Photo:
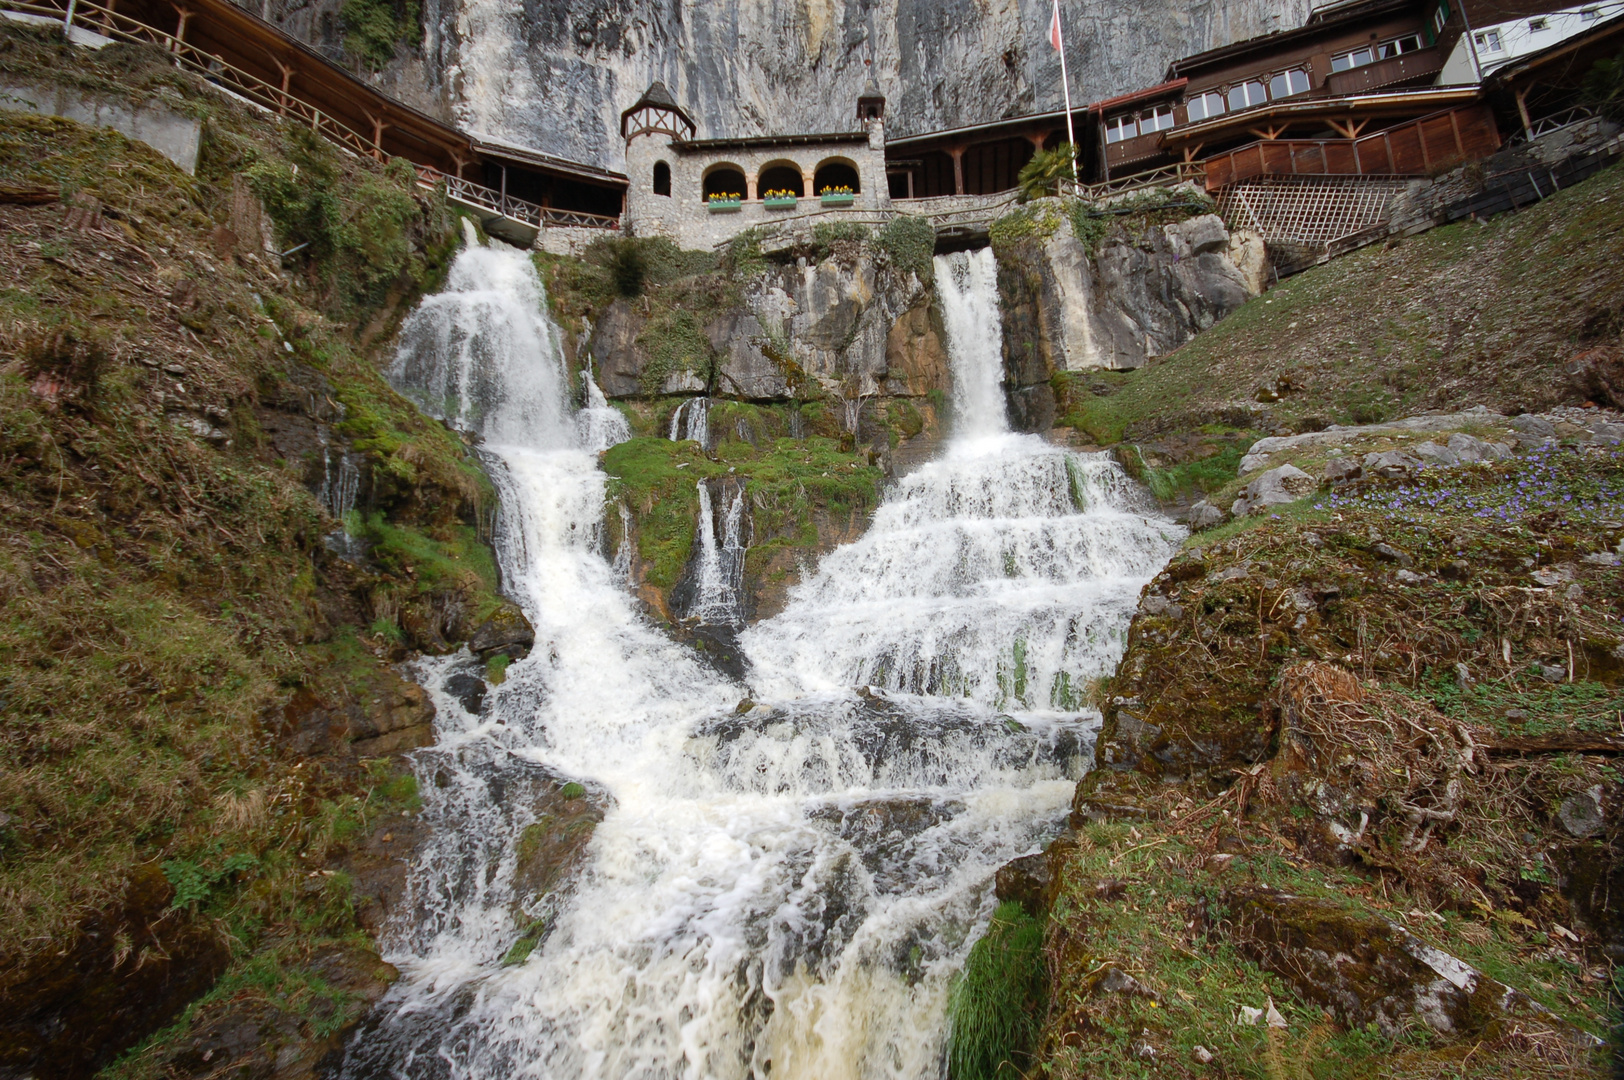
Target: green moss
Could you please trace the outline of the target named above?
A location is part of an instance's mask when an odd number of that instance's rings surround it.
[[[964,969],[954,985],[949,1005],[948,1070],[953,1080],[1012,1080],[1025,1075],[1048,996],[1041,923],[1026,913],[1017,902],[1000,904],[982,938],[972,947]]]
[[[1140,478],[1158,499],[1165,501],[1171,500],[1184,493],[1195,491],[1210,493],[1224,488],[1235,480],[1239,463],[1255,440],[1249,437],[1235,442],[1225,443],[1212,456],[1165,467],[1152,467],[1146,466]]]
[[[745,483],[759,535],[774,537],[750,552],[757,560],[784,543],[816,543],[810,516],[817,510],[838,513],[870,509],[876,502],[882,473],[860,454],[842,451],[837,440],[823,438],[763,440],[759,449],[737,440],[721,442],[716,461],[706,456],[697,444],[647,436],[619,444],[605,453],[604,466],[609,475],[608,500],[625,502],[637,516],[637,552],[647,568],[647,581],[660,588],[668,588],[677,582],[690,554],[698,508],[697,482],[706,478],[731,477]],[[761,407],[736,405],[738,415],[774,415]]]
[[[1005,214],[993,222],[989,229],[989,235],[994,251],[1002,255],[1011,251],[1018,245],[1029,240],[1041,243],[1055,234],[1064,219],[1058,203],[1053,201],[1045,201],[1034,205],[1018,207]]]
[[[899,213],[883,226],[875,237],[875,249],[887,257],[892,265],[905,272],[912,273],[927,284],[933,280],[933,261],[936,239],[934,228],[926,218]]]
[[[637,337],[637,346],[646,358],[640,381],[644,393],[652,397],[659,392],[669,376],[679,372],[693,372],[706,386],[712,381],[715,356],[708,339],[694,313],[686,310],[661,311]]]
[[[577,782],[571,782],[567,783],[561,788],[560,793],[561,797],[565,799],[578,799],[584,797],[585,793],[585,787]]]
[[[345,33],[344,45],[347,53],[358,60],[368,71],[380,71],[394,59],[396,48],[403,40],[422,35],[421,10],[417,0],[346,0],[339,10]]]

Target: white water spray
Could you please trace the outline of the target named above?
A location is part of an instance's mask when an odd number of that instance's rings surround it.
[[[598,553],[604,478],[564,404],[562,366],[540,308],[540,282],[518,254],[470,249],[459,258],[449,288],[408,320],[393,377],[432,411],[485,437],[484,456],[502,495],[498,542],[505,582],[537,628],[536,646],[471,715],[449,690],[468,660],[423,661],[419,672],[437,702],[439,744],[418,758],[431,841],[412,877],[413,920],[396,928],[388,956],[404,975],[348,1050],[346,1077],[850,1078],[939,1076],[948,986],[992,905],[990,880],[998,865],[1039,845],[1062,821],[1095,717],[1074,707],[1078,688],[1114,664],[1131,597],[1171,550],[1176,528],[1137,513],[1114,466],[1004,431],[998,355],[950,310],[959,438],[943,460],[918,471],[888,497],[865,538],[828,556],[780,617],[744,632],[755,706],[734,709],[747,691],[706,670],[636,614],[621,577]],[[608,808],[577,881],[539,897],[516,883],[517,851],[540,813],[536,791],[563,778],[580,778]],[[736,606],[737,580],[724,555],[743,556],[741,489],[702,490],[700,597]],[[945,307],[964,300],[997,319],[989,272],[954,276],[992,258],[980,255],[937,262]],[[542,936],[523,964],[501,964],[524,933]],[[729,499],[719,522],[709,503]]]

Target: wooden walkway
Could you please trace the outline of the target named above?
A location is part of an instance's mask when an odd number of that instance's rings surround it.
[[[448,200],[479,215],[488,232],[527,246],[547,226],[619,229],[619,215],[597,212],[603,206],[618,206],[626,185],[625,176],[532,151],[497,147],[393,100],[284,33],[225,0],[112,0],[0,0],[0,12],[20,16],[27,22],[58,21],[79,42],[111,41],[152,46],[170,55],[177,66],[196,74],[217,88],[292,123],[304,125],[348,152],[381,160],[398,156],[412,162],[423,187],[446,186]],[[559,196],[538,203],[510,196],[504,190],[465,177],[470,170],[484,176],[494,165],[503,177],[521,172],[535,188],[538,177]],[[169,29],[157,24],[163,15]]]

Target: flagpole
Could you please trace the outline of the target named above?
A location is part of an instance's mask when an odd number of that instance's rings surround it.
[[[1069,77],[1067,69],[1059,4],[1059,0],[1053,0],[1053,23],[1055,34],[1055,46],[1060,55],[1068,137],[1068,143],[1070,147],[1071,169],[1075,195],[1079,186],[1076,161],[1077,148],[1075,139],[1071,101],[1069,91]]]

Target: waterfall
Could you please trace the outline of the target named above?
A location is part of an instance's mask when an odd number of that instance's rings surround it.
[[[340,528],[324,537],[328,549],[343,558],[354,561],[365,550],[362,538],[355,533],[356,521],[355,509],[360,487],[359,455],[344,451],[335,454],[326,428],[318,426],[317,432],[323,451],[323,479],[317,494],[318,500],[339,524]]]
[[[585,394],[585,406],[576,414],[577,434],[580,445],[593,452],[600,452],[631,438],[630,426],[625,416],[610,405],[588,369],[580,372]]]
[[[996,434],[1008,431],[1002,374],[1002,325],[997,300],[997,266],[991,247],[934,258],[935,277],[947,336],[953,379],[953,405],[956,433],[961,439]]]
[[[471,714],[448,686],[474,667],[467,655],[420,660],[416,672],[435,700],[437,744],[415,758],[430,838],[409,881],[410,910],[383,943],[402,975],[347,1047],[343,1077],[362,1078],[861,1078],[940,1076],[948,986],[992,908],[992,874],[1060,829],[1098,717],[1076,705],[1079,688],[1115,663],[1133,594],[1173,549],[1178,529],[1135,509],[1130,486],[1111,463],[1003,432],[997,358],[976,320],[950,319],[955,384],[961,433],[942,460],[918,471],[886,497],[867,536],[827,556],[779,617],[743,631],[749,686],[720,678],[638,616],[619,573],[599,553],[605,479],[565,401],[562,357],[540,317],[541,285],[521,254],[470,249],[458,257],[448,288],[409,317],[391,374],[399,387],[457,426],[483,436],[482,454],[502,497],[496,539],[505,583],[536,626],[536,645]],[[543,820],[538,792],[567,778],[581,781],[605,809],[575,880],[538,896],[525,892],[517,867],[527,828]],[[737,596],[745,503],[741,486],[700,487],[703,597]],[[938,264],[945,306],[962,300],[996,316],[989,255],[972,256],[962,280]]]
[[[745,545],[742,535],[744,500],[744,485],[734,484],[731,498],[720,521],[713,508],[710,487],[704,480],[697,483],[699,508],[695,536],[701,548],[696,573],[694,598],[686,615],[703,624],[721,626],[740,626],[743,622],[742,598]]]
[[[672,413],[668,437],[671,441],[688,440],[698,441],[702,447],[707,446],[709,441],[708,416],[710,405],[709,398],[698,397],[683,401]]]

